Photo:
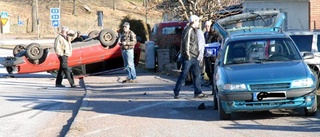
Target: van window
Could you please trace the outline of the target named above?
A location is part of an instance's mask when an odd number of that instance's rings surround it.
[[[166,35],[171,34],[181,34],[182,32],[182,31],[181,27],[176,27],[172,26],[174,27],[164,27],[162,30],[162,34],[168,34]]]
[[[313,35],[292,35],[290,36],[296,44],[300,51],[311,51],[312,47],[312,45]]]
[[[157,23],[156,26],[155,24],[151,31],[151,35],[156,35],[158,27]]]

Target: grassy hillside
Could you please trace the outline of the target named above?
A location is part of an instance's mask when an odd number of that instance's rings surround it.
[[[103,19],[103,27],[112,29],[117,30],[120,22],[125,16],[129,16],[132,18],[141,20],[145,21],[146,19],[145,12],[146,14],[145,8],[143,5],[142,0],[115,0],[115,5],[113,4],[113,0],[78,0],[76,7],[77,15],[72,15],[73,7],[73,0],[61,0],[61,5],[60,9],[61,15],[60,24],[65,26],[69,26],[70,28],[75,30],[79,30],[83,33],[88,33],[92,30],[98,29],[99,31],[102,27],[98,27],[97,18],[97,11],[103,11],[104,14]],[[32,10],[31,1],[33,0],[0,0],[0,11],[5,11],[9,13],[9,19],[11,34],[30,35],[31,29],[31,14]],[[39,13],[40,29],[40,33],[41,37],[45,37],[57,34],[57,29],[53,29],[50,17],[50,8],[58,8],[58,0],[39,0],[39,5],[38,9]],[[157,22],[161,22],[161,12],[152,9],[148,11],[148,24],[152,25]],[[18,15],[25,24],[21,26],[18,26]],[[90,10],[85,10],[84,6],[85,7]]]

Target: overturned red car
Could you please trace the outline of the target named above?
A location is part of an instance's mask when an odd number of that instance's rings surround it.
[[[89,33],[88,37],[84,41],[72,43],[73,51],[72,56],[68,58],[68,62],[74,75],[88,75],[123,68],[123,62],[121,52],[121,48],[117,41],[118,39],[118,34],[114,31],[110,29],[104,29],[100,31],[93,31]],[[9,57],[5,57],[1,63],[6,69],[9,74],[21,74],[41,72],[47,72],[55,74],[59,67],[59,61],[57,56],[52,48],[46,48],[36,43],[32,43],[27,46],[25,45],[17,45],[13,50],[13,56]],[[134,52],[135,64],[137,65],[139,61],[141,51],[139,42],[135,45]]]

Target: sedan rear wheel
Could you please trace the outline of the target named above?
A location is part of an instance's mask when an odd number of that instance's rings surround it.
[[[109,47],[115,45],[115,43],[117,39],[117,35],[116,34],[113,30],[109,29],[103,29],[100,33],[99,35],[99,39],[101,43],[104,47]]]
[[[26,57],[32,60],[38,60],[43,56],[44,52],[44,51],[38,43],[32,43],[28,45],[26,51]]]
[[[98,30],[94,30],[92,31],[88,34],[89,39],[90,38],[94,38],[98,36],[99,36],[99,31]]]
[[[22,44],[18,44],[20,45],[16,45],[13,50],[13,56],[16,57],[16,55],[20,53],[22,51],[26,50],[26,45]]]

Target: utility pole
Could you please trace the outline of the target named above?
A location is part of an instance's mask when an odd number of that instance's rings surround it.
[[[58,34],[60,32],[61,28],[61,22],[62,24],[61,20],[62,22],[61,16],[61,12],[62,14],[61,10],[62,12],[61,8],[60,4],[61,6],[61,0],[58,0],[58,7],[60,11],[60,22],[58,28]]]
[[[39,23],[40,23],[39,17],[38,4],[38,0],[36,0],[36,13],[37,27],[37,39],[41,38],[40,37]]]

